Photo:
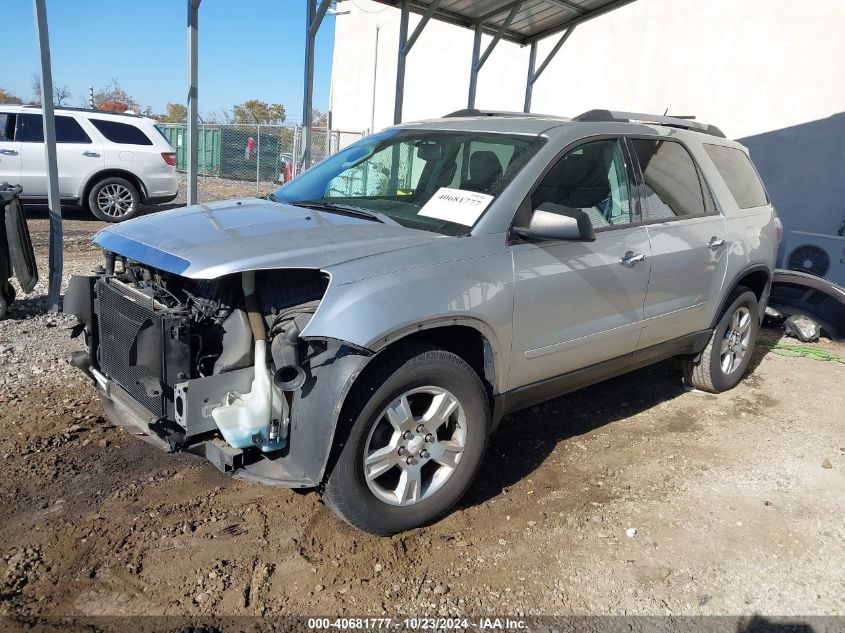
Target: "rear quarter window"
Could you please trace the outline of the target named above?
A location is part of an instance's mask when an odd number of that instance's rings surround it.
[[[119,144],[142,145],[153,145],[153,143],[140,128],[130,124],[113,121],[97,119],[90,119],[90,121],[105,138],[110,141]]]
[[[766,191],[749,157],[744,151],[731,147],[709,144],[704,144],[704,148],[726,184],[739,208],[748,209],[767,205],[769,201]]]

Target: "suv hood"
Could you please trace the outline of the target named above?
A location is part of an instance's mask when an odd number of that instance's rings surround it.
[[[313,210],[256,198],[247,198],[194,206],[153,214],[125,222],[100,231],[93,240],[105,249],[157,268],[191,278],[210,279],[240,271],[281,268],[305,268],[322,269],[353,260],[449,238],[434,233],[338,214]]]

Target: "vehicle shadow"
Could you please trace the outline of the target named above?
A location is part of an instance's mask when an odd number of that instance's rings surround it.
[[[583,389],[507,416],[502,421],[498,430],[491,436],[487,454],[474,484],[460,502],[459,507],[464,508],[484,503],[498,496],[520,481],[528,477],[543,464],[559,443],[643,412],[683,394],[689,387],[684,384],[678,359],[671,359]],[[769,347],[758,342],[755,346],[745,379],[753,378],[754,371],[770,351]],[[765,328],[758,334],[758,341],[776,342],[783,333]]]
[[[539,468],[559,443],[645,411],[684,393],[679,364],[673,359],[572,393],[507,416],[503,419],[498,430],[491,436],[486,456],[474,484],[462,500],[461,507],[467,507],[483,503],[498,496]]]

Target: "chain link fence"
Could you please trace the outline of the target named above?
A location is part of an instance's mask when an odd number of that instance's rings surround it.
[[[266,194],[297,175],[302,170],[301,159],[303,151],[303,129],[301,125],[238,124],[198,124],[198,187],[200,200],[216,200],[215,191],[227,192],[222,197],[231,197],[230,191],[242,191],[241,195]],[[363,137],[365,132],[330,130],[314,126],[311,130],[312,161],[317,162]],[[187,125],[160,123],[158,127],[176,151],[176,171],[186,172],[188,166]]]

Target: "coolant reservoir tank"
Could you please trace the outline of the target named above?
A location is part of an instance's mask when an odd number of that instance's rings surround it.
[[[280,391],[273,384],[271,374],[266,363],[266,341],[256,341],[254,351],[255,367],[254,378],[249,392],[244,394],[229,393],[224,404],[212,410],[212,418],[226,441],[232,447],[241,449],[256,446],[265,452],[279,450],[285,446],[287,439],[270,440],[271,423],[281,430],[285,428],[284,422],[288,414],[286,403]]]

